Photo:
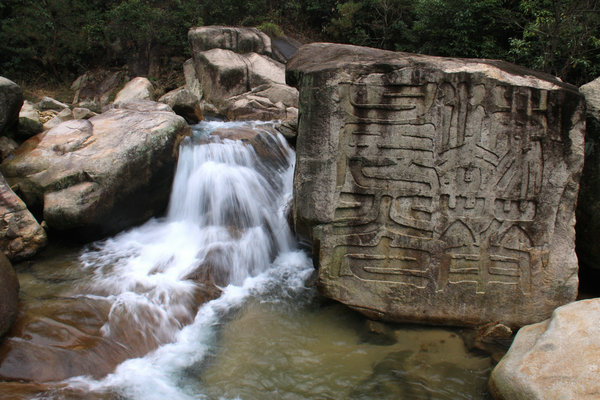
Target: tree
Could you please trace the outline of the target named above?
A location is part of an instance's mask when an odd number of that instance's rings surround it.
[[[336,13],[327,27],[326,31],[338,40],[354,44],[371,46],[393,50],[398,49],[409,50],[411,46],[412,2],[405,0],[349,0],[337,4]]]
[[[421,53],[446,56],[496,58],[501,58],[505,56],[509,46],[507,39],[512,33],[507,26],[506,21],[511,19],[510,10],[504,7],[502,0],[418,0],[415,6],[415,21],[413,31],[416,42],[416,50]]]
[[[78,1],[68,0],[37,1],[33,0],[10,0],[3,2],[1,11],[3,15],[0,24],[0,66],[3,71],[24,72],[42,70],[52,72],[55,77],[59,76],[63,70],[72,71],[78,68],[86,60],[96,59],[95,55],[102,47],[101,42],[92,37],[88,36],[89,31],[85,29],[87,22],[95,20],[102,11],[104,2],[97,0],[92,0],[85,3]]]
[[[520,2],[522,18],[514,22],[522,29],[522,36],[511,39],[511,46],[510,55],[513,61],[556,75],[565,80],[579,85],[593,79],[600,74],[600,2],[596,0],[524,0]]]

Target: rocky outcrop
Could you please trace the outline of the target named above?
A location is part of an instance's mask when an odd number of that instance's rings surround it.
[[[556,307],[574,300],[577,292],[577,260],[574,249],[574,212],[583,158],[583,100],[576,88],[545,75],[500,61],[439,58],[350,46],[319,43],[303,46],[287,65],[287,79],[300,89],[300,112],[297,142],[297,161],[294,185],[294,210],[297,233],[310,237],[319,267],[319,287],[323,294],[377,319],[478,326],[494,321],[512,328],[546,319]]]
[[[582,177],[577,209],[577,252],[581,267],[585,269],[593,269],[600,274],[600,246],[595,239],[600,236],[600,78],[580,87],[580,92],[584,95],[587,107],[586,134],[586,147],[584,168]]]
[[[271,48],[271,39],[265,34],[256,28],[238,27],[214,26],[205,26],[190,29],[188,36],[192,49],[192,53],[198,53],[213,49],[220,49],[229,50],[236,53],[253,53],[262,54],[270,57],[272,53]]]
[[[0,253],[0,338],[6,333],[17,316],[18,308],[18,303],[19,283],[17,277],[9,260],[4,255]]]
[[[597,298],[568,304],[555,310],[550,320],[521,328],[507,354],[493,370],[490,380],[490,391],[496,400],[549,400],[568,399],[587,400],[598,399],[600,395],[600,381],[598,377],[600,365],[600,300]]]
[[[152,95],[154,89],[152,84],[147,78],[143,77],[136,77],[128,82],[117,94],[114,101],[114,104],[117,105],[139,100],[153,100]]]
[[[185,87],[181,87],[167,93],[160,98],[159,101],[168,105],[172,108],[175,113],[185,118],[186,121],[190,124],[195,124],[202,120],[203,120],[202,110],[200,102],[200,98]]]
[[[76,79],[71,86],[71,89],[74,90],[74,97],[72,103],[75,107],[87,108],[97,113],[102,112],[103,108],[110,103],[110,98],[116,93],[118,88],[122,83],[124,76],[123,72],[117,71],[100,70],[87,72]]]
[[[297,113],[289,108],[296,108],[298,95],[296,89],[285,86],[285,72],[283,64],[269,57],[271,53],[271,42],[269,37],[254,29],[243,28],[211,27],[191,28],[188,35],[193,52],[194,67],[197,79],[202,90],[203,101],[216,107],[218,113],[230,119],[260,119],[265,120],[294,118]],[[193,79],[186,79],[190,86],[194,86]]]
[[[47,243],[46,233],[26,207],[25,203],[13,192],[2,175],[0,175],[0,251],[6,255],[10,260],[20,260],[31,257],[41,250]]]
[[[225,113],[228,119],[233,120],[255,119],[264,120],[271,120],[276,119],[289,121],[297,119],[298,111],[297,112],[298,94],[296,89],[286,85],[280,84],[269,84],[259,86],[252,90],[243,94],[229,98],[227,104]]]
[[[285,76],[283,66],[267,58],[254,53],[247,56],[238,54],[228,50],[214,49],[195,54],[196,70],[206,99],[220,106],[227,98],[245,93],[255,87],[266,84],[273,83],[285,84]]]
[[[15,127],[18,122],[19,116],[19,112],[24,102],[22,89],[15,83],[10,80],[0,76],[0,135],[5,135],[10,132]]]
[[[41,110],[52,110],[61,111],[70,107],[68,105],[50,97],[46,96],[44,96],[40,101],[38,104],[38,109]]]
[[[18,136],[24,138],[28,138],[43,131],[44,129],[42,124],[40,120],[40,116],[38,111],[34,104],[30,102],[25,101],[20,111],[19,115],[18,132]]]
[[[142,222],[148,218],[161,212],[166,206],[173,176],[179,139],[190,131],[184,119],[174,114],[168,106],[150,101],[139,101],[120,105],[107,112],[89,119],[68,121],[23,143],[10,159],[5,160],[0,167],[9,183],[17,187],[22,199],[35,214],[42,216],[50,229],[76,234],[83,240],[101,237]]]

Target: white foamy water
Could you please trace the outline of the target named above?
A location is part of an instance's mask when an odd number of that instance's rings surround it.
[[[104,335],[112,337],[125,323],[149,343],[161,344],[156,350],[141,358],[131,359],[119,365],[113,373],[99,381],[83,377],[70,379],[69,386],[92,392],[114,392],[131,399],[175,399],[202,398],[201,388],[192,392],[180,384],[186,369],[196,365],[209,355],[217,336],[220,320],[232,313],[249,298],[300,291],[304,288],[304,281],[312,273],[312,264],[305,254],[297,250],[286,220],[285,211],[291,196],[294,153],[280,136],[274,142],[282,148],[274,149],[270,162],[263,164],[252,147],[239,141],[216,140],[199,145],[197,137],[186,139],[182,145],[167,218],[153,221],[100,243],[82,255],[81,260],[94,274],[93,282],[88,289],[92,296],[102,296],[112,303],[109,319],[102,329]],[[197,297],[206,281],[213,281],[222,291],[221,296],[197,308]],[[209,122],[200,124],[195,136],[206,136],[210,130],[242,125],[238,123]],[[261,129],[261,123],[254,123],[254,129]]]

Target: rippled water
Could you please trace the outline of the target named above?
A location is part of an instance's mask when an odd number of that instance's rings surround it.
[[[60,320],[62,329],[70,329],[65,321],[85,316],[86,340],[96,338],[121,357],[115,346],[123,342],[140,350],[106,374],[78,376],[43,386],[0,383],[0,398],[10,392],[23,398],[202,399],[487,399],[486,385],[492,362],[489,357],[468,353],[458,331],[414,326],[374,324],[343,306],[320,299],[313,285],[314,270],[307,254],[297,248],[286,223],[285,209],[290,197],[294,153],[288,148],[272,157],[288,154],[286,160],[264,165],[246,144],[226,140],[200,145],[192,138],[182,148],[169,212],[166,218],[153,221],[82,251],[48,251],[46,257],[19,267],[25,307],[40,313],[87,302],[103,305],[92,319],[88,307]],[[204,136],[208,130],[231,126],[223,123],[203,123],[196,135]],[[75,354],[86,349],[84,343],[70,343],[65,347]],[[32,324],[22,323],[24,333],[33,331]],[[285,148],[282,138],[276,139]]]

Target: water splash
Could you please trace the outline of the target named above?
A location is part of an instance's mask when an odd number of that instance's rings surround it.
[[[256,276],[246,278],[240,286],[229,285],[223,289],[223,294],[217,299],[211,301],[200,308],[193,323],[183,328],[176,336],[174,341],[141,358],[131,359],[118,366],[115,372],[100,380],[93,380],[86,377],[79,377],[68,380],[69,388],[97,394],[116,393],[129,399],[176,399],[181,400],[206,398],[202,394],[202,389],[197,387],[197,380],[193,377],[189,380],[185,379],[188,369],[193,368],[210,356],[217,340],[221,321],[227,316],[236,312],[243,303],[252,297],[264,297],[268,295],[280,297],[307,290],[303,284],[313,271],[312,265],[305,253],[298,251],[289,251],[281,254],[267,270]]]
[[[271,154],[258,156],[253,147],[243,142],[209,137],[209,133],[216,129],[243,126],[239,123],[210,122],[199,124],[193,137],[187,138],[182,144],[167,217],[150,221],[143,226],[96,244],[81,256],[82,264],[94,273],[93,281],[85,290],[93,296],[103,296],[112,303],[108,320],[101,330],[106,337],[116,336],[124,324],[134,327],[149,348],[181,338],[183,327],[192,322],[202,325],[202,313],[207,313],[211,308],[198,310],[199,304],[223,292],[215,307],[222,303],[229,303],[232,293],[245,287],[249,278],[254,278],[274,268],[273,260],[278,256],[294,251],[294,241],[285,216],[286,208],[291,196],[291,181],[295,156],[282,137],[277,137]],[[272,135],[261,131],[261,123],[253,123],[252,128],[265,135]],[[310,261],[304,260],[299,264],[310,265]]]

